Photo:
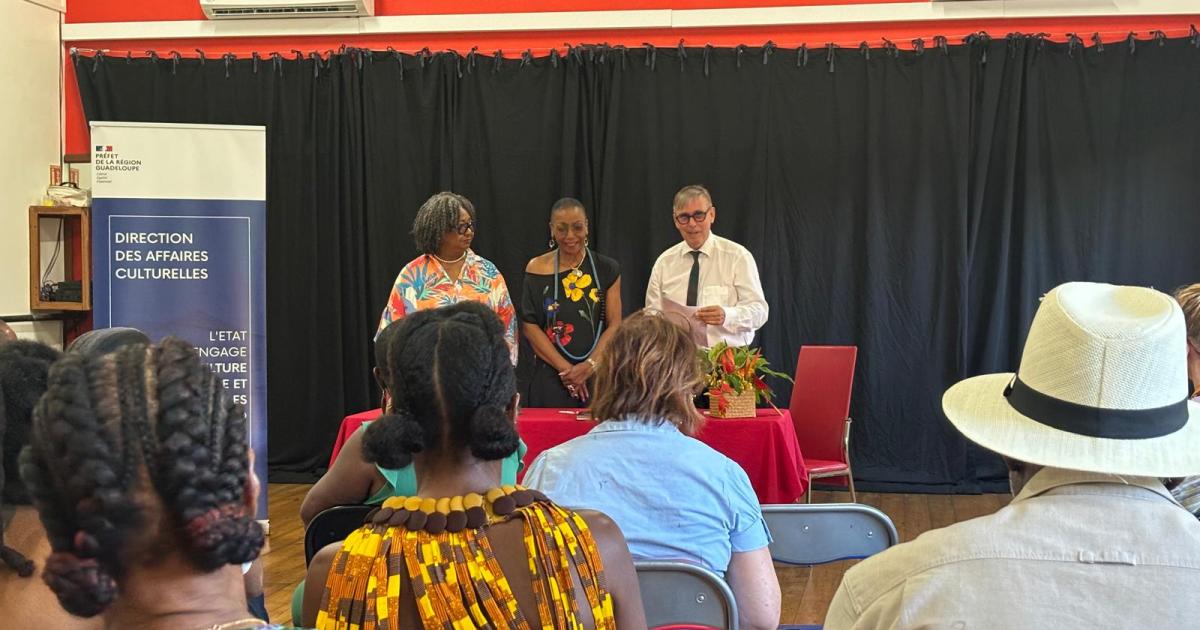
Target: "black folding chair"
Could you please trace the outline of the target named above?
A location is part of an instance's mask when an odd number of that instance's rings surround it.
[[[306,566],[310,563],[313,556],[325,546],[331,543],[343,540],[352,532],[362,526],[368,513],[377,506],[365,505],[344,505],[329,508],[321,512],[310,521],[305,531],[305,556]]]

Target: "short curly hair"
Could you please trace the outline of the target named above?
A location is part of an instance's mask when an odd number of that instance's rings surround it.
[[[412,232],[416,248],[423,254],[435,254],[438,250],[442,240],[447,232],[458,227],[460,209],[467,211],[472,221],[475,221],[475,209],[472,203],[464,196],[451,192],[440,192],[429,198],[420,208],[414,220]]]
[[[21,469],[53,549],[42,576],[67,611],[83,618],[102,613],[116,598],[120,581],[145,550],[160,545],[176,548],[202,573],[255,559],[263,543],[263,533],[245,501],[250,488],[246,416],[190,344],[170,337],[158,345],[131,345],[104,356],[66,355],[50,369],[48,389],[35,409],[30,445],[21,455]]]

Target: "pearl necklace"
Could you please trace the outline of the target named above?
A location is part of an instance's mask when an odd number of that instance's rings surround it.
[[[461,256],[453,260],[448,260],[442,258],[436,254],[431,254],[433,257],[444,265],[448,265],[455,264],[464,260],[467,254],[465,250]]]

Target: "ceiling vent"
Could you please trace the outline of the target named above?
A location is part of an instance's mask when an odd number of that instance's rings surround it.
[[[357,17],[374,16],[374,0],[199,0],[202,9],[208,19],[278,18],[304,17]]]

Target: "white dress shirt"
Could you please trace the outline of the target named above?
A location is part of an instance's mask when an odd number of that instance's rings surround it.
[[[708,347],[724,340],[732,346],[747,346],[752,342],[755,332],[767,322],[769,309],[762,290],[758,269],[752,255],[745,247],[712,233],[698,250],[700,269],[696,306],[722,306],[726,321],[720,326],[706,326]],[[684,240],[662,253],[654,264],[648,284],[645,307],[662,310],[664,297],[681,304],[686,304],[688,281],[693,262],[692,250]]]
[[[1059,630],[1195,628],[1200,621],[1200,599],[1194,594],[1200,581],[1200,522],[1174,501],[1159,480],[1046,468],[1035,474],[1010,504],[995,513],[922,534],[913,541],[897,546],[849,568],[831,604],[823,626],[828,630],[850,630],[920,628],[1047,628]]]

